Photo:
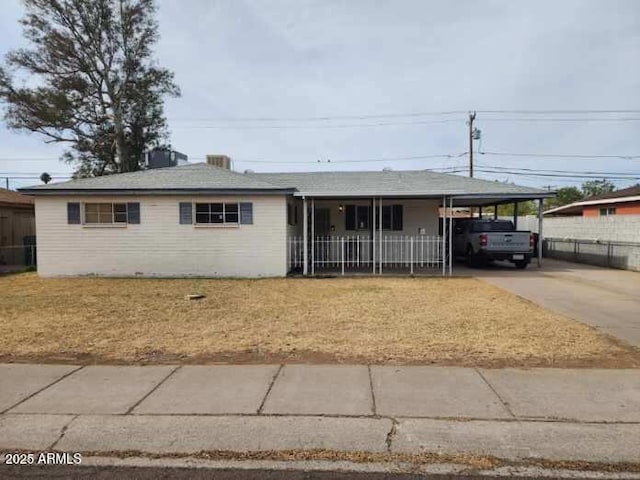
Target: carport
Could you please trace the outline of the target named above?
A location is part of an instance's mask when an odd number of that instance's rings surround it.
[[[252,173],[253,176],[282,187],[296,189],[288,201],[287,260],[289,273],[313,276],[320,274],[344,275],[349,274],[400,274],[453,275],[453,220],[452,209],[458,207],[484,208],[491,206],[535,200],[541,213],[544,198],[553,196],[553,192],[521,186],[428,171],[396,171],[387,170],[374,172],[328,172]],[[542,231],[542,215],[540,215],[540,231]],[[538,257],[539,264],[541,253],[539,246]]]
[[[468,194],[456,195],[452,197],[452,208],[464,207],[471,209],[477,209],[480,218],[483,218],[483,209],[489,207],[493,207],[493,218],[498,219],[498,207],[501,205],[513,204],[513,223],[517,231],[518,228],[519,204],[526,201],[534,201],[537,203],[538,231],[538,238],[536,255],[538,268],[542,263],[543,227],[543,221],[544,199],[554,197],[556,192],[545,191],[541,191],[536,194],[523,193],[519,194],[510,193],[506,194],[494,194],[488,195]],[[448,231],[450,236],[452,231]]]

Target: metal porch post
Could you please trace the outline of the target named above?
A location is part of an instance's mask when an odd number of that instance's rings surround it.
[[[449,229],[448,233],[449,253],[448,257],[449,259],[449,276],[453,275],[452,274],[452,266],[453,252],[452,247],[453,247],[452,243],[453,221],[453,216],[452,212],[453,204],[453,197],[451,196],[449,201],[450,205],[449,212],[450,212],[449,219]]]
[[[498,204],[494,205],[494,220],[497,220],[498,218]]]
[[[383,272],[383,234],[382,236],[383,230],[382,220],[383,212],[382,197],[379,197],[379,245],[380,254],[379,257],[379,274],[381,275]]]
[[[441,254],[442,260],[442,276],[445,276],[446,272],[446,266],[445,262],[446,256],[446,227],[447,209],[447,205],[446,196],[443,196],[443,200],[442,205],[443,205],[442,228],[442,256]]]
[[[305,196],[303,199],[303,275],[308,275],[308,221],[308,204]]]
[[[372,229],[371,242],[372,240],[371,249],[371,255],[373,267],[373,273],[375,276],[376,270],[376,264],[375,259],[376,249],[375,251],[376,245],[376,241],[375,239],[376,235],[375,220],[376,216],[375,203],[375,197],[372,197],[372,216],[371,214],[372,222]]]
[[[541,268],[542,264],[542,259],[543,237],[543,203],[544,199],[540,198],[538,201],[538,245],[537,258],[538,268]]]
[[[515,230],[519,229],[518,228],[518,210],[519,204],[518,202],[514,202],[513,217],[513,221]]]
[[[313,197],[311,200],[311,275],[314,276],[315,274],[315,200]]]
[[[344,277],[345,271],[345,259],[344,236],[342,236],[340,245],[341,247],[341,273]]]

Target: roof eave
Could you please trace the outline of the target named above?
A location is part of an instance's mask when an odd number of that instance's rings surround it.
[[[115,196],[128,195],[190,195],[197,194],[220,195],[286,195],[295,193],[295,189],[271,189],[267,188],[263,189],[223,189],[201,188],[178,188],[130,189],[77,189],[66,188],[64,189],[55,189],[25,188],[18,190],[22,193],[27,195],[42,196],[86,195],[96,196],[103,195],[111,195]]]
[[[457,199],[476,199],[480,198],[529,199],[550,198],[555,196],[555,192],[509,193],[479,193],[447,192],[439,193],[425,192],[409,193],[400,191],[396,192],[374,193],[376,192],[359,192],[355,191],[330,193],[324,192],[304,192],[296,191],[293,195],[296,197],[349,198],[358,197],[373,197],[414,198],[428,198],[439,199],[445,196],[451,196]]]
[[[587,200],[576,202],[545,211],[544,214],[561,213],[573,209],[580,209],[584,207],[599,205],[603,205],[632,202],[640,201],[640,196],[629,196],[627,197],[623,197],[611,198],[595,200]]]

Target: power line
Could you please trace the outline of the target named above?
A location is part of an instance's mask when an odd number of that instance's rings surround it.
[[[458,158],[467,154],[467,152],[461,152],[463,153],[449,154],[440,154],[422,155],[399,157],[374,158],[362,159],[343,159],[334,160],[328,159],[323,161],[319,160],[304,160],[281,161],[244,159],[234,159],[234,161],[241,163],[254,163],[277,164],[315,164],[320,163],[324,164],[331,163],[357,163],[380,162],[403,161],[437,158]]]
[[[458,119],[426,120],[420,120],[401,122],[354,123],[350,124],[331,124],[319,125],[315,124],[303,125],[293,125],[289,124],[275,125],[225,125],[221,124],[215,125],[173,125],[172,128],[177,129],[210,129],[233,130],[268,130],[301,129],[335,129],[358,128],[367,128],[437,124],[458,123],[464,120],[460,118]],[[484,122],[532,122],[536,123],[545,122],[576,123],[574,122],[631,122],[640,121],[640,117],[614,118],[597,118],[593,117],[587,118],[491,118],[483,117],[478,119]]]
[[[589,122],[593,121],[600,122],[623,122],[640,121],[640,117],[620,117],[616,118],[600,117],[576,118],[551,118],[553,117],[545,118],[490,118],[484,117],[480,120],[484,122]]]
[[[480,164],[477,165],[483,168],[487,168],[507,170],[513,170],[535,172],[560,173],[580,174],[599,175],[626,175],[635,176],[640,175],[640,173],[628,172],[614,172],[592,171],[579,171],[544,169],[534,169],[522,167],[508,166],[495,166]]]
[[[0,158],[0,161],[43,161],[60,160],[60,158],[48,157],[3,157],[5,158]]]
[[[420,117],[427,116],[439,116],[458,115],[465,114],[467,111],[459,110],[441,111],[419,112],[401,113],[379,114],[349,115],[318,116],[296,117],[225,117],[183,118],[169,117],[168,121],[209,121],[232,122],[276,122],[281,121],[304,122],[343,120],[364,120],[394,118]]]
[[[40,179],[40,175],[36,176],[37,175],[31,176],[24,176],[20,175],[16,176],[10,175],[6,175],[0,174],[0,178],[19,179]],[[70,174],[69,176],[51,176],[52,179],[65,179],[72,178]]]
[[[483,155],[506,156],[523,157],[555,158],[582,158],[580,159],[599,158],[626,159],[628,160],[640,158],[640,155],[598,155],[570,154],[557,154],[535,153],[525,153],[503,152],[495,152],[481,151],[480,154]]]
[[[536,110],[476,110],[480,113],[493,114],[523,114],[527,115],[532,114],[585,114],[635,114],[640,113],[640,110],[633,109],[613,110],[589,110],[581,109],[551,110],[538,109]]]
[[[217,129],[250,130],[255,130],[300,129],[328,129],[359,128],[381,127],[394,126],[421,125],[434,124],[457,123],[463,121],[460,119],[443,119],[441,120],[425,120],[417,121],[395,122],[362,123],[344,124],[320,125],[175,125],[171,128],[186,129]]]
[[[533,173],[522,172],[510,170],[491,170],[484,167],[481,171],[485,173],[496,173],[512,175],[519,175],[529,177],[546,177],[569,178],[577,178],[592,179],[596,180],[605,177],[611,180],[640,180],[640,176],[629,176],[607,175],[582,175],[578,173],[570,174],[546,173],[539,172]]]
[[[485,114],[534,115],[582,115],[605,114],[640,114],[640,110],[634,109],[612,109],[586,110],[575,109],[557,110],[483,110],[472,109],[466,110],[428,111],[399,113],[375,114],[359,114],[337,115],[313,116],[273,117],[211,117],[191,118],[169,117],[168,121],[184,122],[195,121],[240,122],[276,122],[280,121],[303,122],[321,122],[339,120],[364,120],[398,118],[411,118],[433,116],[467,115],[472,110]]]

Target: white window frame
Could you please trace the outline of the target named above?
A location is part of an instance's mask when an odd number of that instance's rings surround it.
[[[194,202],[193,205],[194,225],[200,227],[240,227],[240,202],[213,202]],[[214,204],[222,204],[222,222],[198,222],[198,213],[197,209],[198,205],[208,205],[208,215],[210,220],[212,215],[211,208]],[[227,205],[236,205],[237,222],[227,222]]]
[[[128,226],[128,204],[125,202],[82,202],[82,224],[86,226]],[[111,222],[91,222],[87,221],[87,205],[111,205]],[[116,205],[124,205],[124,221],[116,221]],[[101,214],[98,210],[98,218],[100,219]],[[123,212],[119,212],[117,213],[122,214]]]
[[[612,216],[616,215],[616,207],[604,207],[599,209],[599,216]],[[604,215],[603,213],[604,210]]]

